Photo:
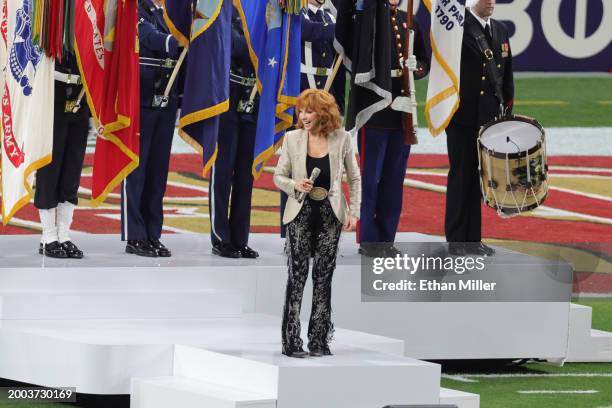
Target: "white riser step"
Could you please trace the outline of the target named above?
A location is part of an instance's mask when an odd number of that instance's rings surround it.
[[[458,408],[480,408],[480,395],[461,391],[444,388],[440,388],[440,398],[439,403],[442,405],[454,405]]]
[[[570,313],[569,332],[567,356],[564,362],[612,362],[612,333],[598,330],[591,329],[592,319],[592,311],[591,307],[575,304],[571,304]]]
[[[132,380],[130,403],[130,408],[166,408],[170,407],[193,408],[277,408],[276,400],[272,397],[234,388],[187,378],[173,377],[160,377],[156,378],[136,378]]]
[[[201,290],[190,292],[83,292],[78,293],[72,292],[64,293],[58,292],[7,294],[0,296],[0,315],[3,320],[48,320],[115,319],[191,319],[239,315],[242,311],[240,292],[225,290]]]
[[[280,355],[277,344],[263,346],[248,351],[227,349],[220,352],[205,350],[193,347],[176,346],[174,358],[174,375],[238,388],[275,397],[279,408],[336,408],[340,407],[363,408],[381,407],[396,404],[435,404],[439,402],[439,383],[440,369],[438,365],[393,355],[337,345],[333,349],[334,355],[328,357],[297,359]]]

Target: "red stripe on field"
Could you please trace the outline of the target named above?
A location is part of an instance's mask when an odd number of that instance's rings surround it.
[[[579,272],[574,272],[573,293],[612,293],[612,275],[603,273]]]
[[[612,178],[612,172],[604,172],[593,170],[583,170],[563,169],[556,169],[548,171],[551,176],[566,174],[575,175],[587,175],[600,176]]]

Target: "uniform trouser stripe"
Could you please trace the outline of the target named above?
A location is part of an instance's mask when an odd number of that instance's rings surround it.
[[[221,242],[223,241],[216,231],[215,222],[216,215],[215,207],[216,203],[214,191],[215,191],[215,186],[216,166],[213,164],[211,174],[211,181],[209,191],[209,203],[211,216],[210,220],[211,224],[211,230],[215,237]]]
[[[127,211],[128,206],[127,181],[128,183],[127,178],[123,181],[122,186],[123,192],[122,196],[123,206],[122,204],[123,218],[122,216],[123,222],[123,240],[127,240],[128,238],[128,219],[129,221],[128,213],[128,209]]]

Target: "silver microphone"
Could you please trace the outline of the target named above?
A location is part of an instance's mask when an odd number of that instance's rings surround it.
[[[312,172],[309,179],[313,184],[320,174],[320,169],[316,166],[312,171]],[[302,203],[308,193],[303,192],[299,192],[296,196],[297,202]]]

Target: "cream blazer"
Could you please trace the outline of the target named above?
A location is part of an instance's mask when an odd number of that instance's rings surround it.
[[[338,220],[344,224],[346,220],[346,213],[358,218],[360,214],[361,194],[361,178],[360,171],[353,148],[350,134],[342,129],[338,129],[328,135],[328,144],[330,164],[330,186],[328,198]],[[277,187],[289,195],[283,218],[283,224],[288,224],[297,216],[303,204],[297,201],[295,188],[296,182],[309,177],[306,173],[306,164],[308,141],[308,132],[302,129],[286,132],[282,147],[282,152],[274,173],[274,181]],[[346,172],[350,195],[350,207],[348,206],[342,190],[342,179],[344,172]]]

